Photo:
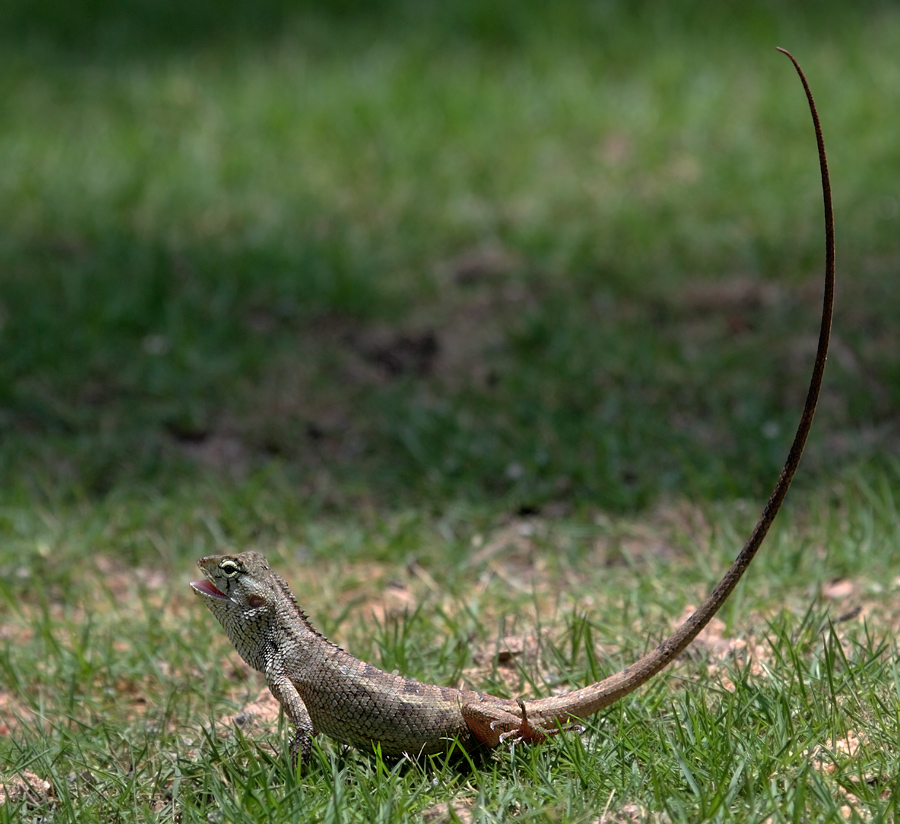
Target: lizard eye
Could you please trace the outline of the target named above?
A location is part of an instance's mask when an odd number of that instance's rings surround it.
[[[230,579],[236,577],[240,571],[240,567],[234,560],[226,559],[220,563],[219,567],[225,577]]]

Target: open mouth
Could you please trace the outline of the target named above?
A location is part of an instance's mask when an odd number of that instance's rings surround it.
[[[191,587],[199,594],[215,598],[228,600],[228,597],[217,588],[208,580],[203,580],[201,581],[191,582]]]

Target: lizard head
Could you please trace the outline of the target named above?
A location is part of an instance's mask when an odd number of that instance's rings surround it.
[[[252,659],[256,648],[252,642],[274,618],[279,598],[279,594],[265,557],[258,552],[251,551],[243,553],[202,557],[197,563],[205,576],[205,580],[191,582],[191,587],[222,625],[234,645],[243,658],[253,666],[257,666]]]
[[[264,609],[275,600],[269,579],[269,565],[265,557],[257,552],[250,551],[244,553],[229,555],[207,556],[200,559],[198,565],[205,576],[206,580],[191,582],[191,587],[217,617],[224,610],[238,610],[244,613]]]

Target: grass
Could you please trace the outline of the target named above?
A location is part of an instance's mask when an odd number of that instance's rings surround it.
[[[0,821],[43,816],[63,820],[505,820],[718,820],[890,820],[897,767],[894,542],[897,508],[897,177],[898,17],[891,5],[756,4],[752,10],[618,3],[288,4],[71,4],[9,2],[0,13],[0,605],[0,784],[28,774],[51,784],[0,806]],[[805,390],[817,321],[822,245],[815,149],[800,86],[775,44],[801,59],[819,103],[835,184],[840,271],[835,343],[814,433],[785,516],[721,618],[724,624],[677,669],[592,721],[587,736],[492,756],[471,772],[442,762],[390,764],[322,742],[308,775],[290,773],[277,728],[221,726],[261,688],[185,585],[196,557],[228,547],[261,549],[278,565],[322,630],[364,659],[436,683],[470,682],[512,696],[583,684],[631,662],[706,593],[742,542],[782,462]],[[521,644],[514,668],[492,663],[492,651]]]
[[[833,493],[842,501],[792,510],[735,600],[722,611],[723,627],[672,673],[591,721],[586,737],[569,736],[540,748],[498,752],[472,772],[442,761],[392,764],[321,742],[309,772],[298,779],[285,761],[280,730],[257,726],[237,735],[221,722],[259,692],[260,681],[239,663],[219,629],[168,569],[116,560],[113,551],[88,553],[81,544],[89,537],[96,548],[118,544],[118,527],[86,505],[41,569],[34,561],[3,600],[14,606],[4,623],[3,679],[14,697],[3,748],[6,764],[53,782],[58,817],[204,820],[211,812],[223,820],[303,820],[449,820],[448,803],[466,820],[495,820],[514,814],[539,820],[595,820],[601,809],[686,821],[719,817],[832,820],[893,816],[898,705],[892,626],[898,587],[891,579],[896,487],[873,488],[858,477]],[[448,516],[438,524],[414,516],[372,524],[368,534],[376,560],[336,559],[333,547],[355,544],[352,526],[308,536],[303,563],[289,533],[287,546],[266,548],[287,572],[306,606],[328,633],[368,660],[432,681],[453,683],[462,675],[498,692],[514,694],[584,683],[623,665],[658,638],[708,588],[709,568],[721,569],[734,547],[735,511],[725,506],[703,510],[660,508],[637,523],[631,518],[579,527],[533,517],[516,523],[488,554],[468,551],[461,533],[475,525],[471,512]],[[473,658],[537,631],[542,650],[512,670],[496,664],[473,668]],[[214,547],[208,528],[186,522],[180,541],[195,555]],[[847,572],[850,591],[832,590],[832,576]],[[414,563],[389,560],[409,553],[410,542],[420,551]],[[53,562],[53,558],[81,558],[77,570]],[[23,812],[6,804],[8,820]]]

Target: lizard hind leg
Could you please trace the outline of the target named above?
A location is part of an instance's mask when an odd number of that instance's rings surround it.
[[[506,708],[485,702],[476,702],[465,704],[461,707],[462,715],[475,736],[483,745],[492,748],[506,742],[511,748],[518,744],[535,744],[561,732],[572,731],[584,732],[584,726],[574,723],[559,724],[554,718],[552,727],[531,721],[524,701],[516,699],[520,715]]]
[[[551,736],[564,732],[573,731],[581,734],[585,732],[585,727],[577,723],[556,724],[552,728],[533,723],[529,720],[525,703],[520,699],[515,699],[521,711],[521,720],[518,727],[501,732],[498,739],[502,743],[509,743],[511,748],[520,743],[539,743]]]
[[[535,725],[529,720],[525,704],[522,699],[515,699],[521,711],[521,719],[518,726],[500,733],[499,738],[500,743],[509,743],[511,748],[520,743],[540,743],[557,731],[546,729],[539,725]],[[496,721],[491,724],[492,729],[499,725]]]

